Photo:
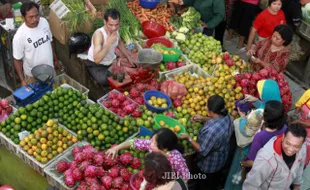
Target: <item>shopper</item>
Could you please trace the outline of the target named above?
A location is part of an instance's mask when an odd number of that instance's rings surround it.
[[[87,68],[89,72],[95,81],[99,84],[108,85],[107,79],[111,74],[110,67],[112,64],[118,66],[133,67],[135,66],[134,61],[129,55],[123,43],[120,39],[119,31],[120,25],[120,14],[118,10],[114,9],[107,9],[104,14],[104,26],[96,30],[93,35],[91,45],[88,52],[88,61]],[[115,54],[115,49],[117,46],[120,51],[120,58],[117,59],[117,57]]]
[[[282,2],[281,0],[269,0],[268,3],[268,8],[261,12],[256,18],[253,24],[250,34],[248,38],[247,49],[245,50],[249,51],[255,39],[256,33],[258,36],[258,41],[271,37],[274,31],[274,28],[280,24],[285,24],[286,22],[285,16],[283,11],[281,10]]]
[[[238,146],[235,152],[233,159],[225,185],[224,189],[235,190],[242,190],[243,181],[245,177],[246,171],[240,166],[240,162],[245,159],[249,151],[249,149],[256,133],[260,130],[262,124],[263,114],[263,109],[257,109],[252,111],[247,117],[242,111],[238,110],[240,117],[234,121],[234,127],[236,138],[237,144]]]
[[[301,16],[302,14],[300,0],[282,0],[282,9],[285,15],[286,20],[288,25],[294,30],[300,25],[301,21]]]
[[[185,190],[187,189],[184,183],[183,184],[181,180],[182,185],[174,178],[173,174],[173,170],[170,163],[166,157],[166,156],[160,153],[155,153],[155,152],[147,155],[144,159],[144,166],[143,175],[146,182],[151,184],[155,186],[156,187],[152,190]],[[146,185],[146,183],[145,182],[141,183],[143,184],[140,190],[144,190]]]
[[[264,109],[265,105],[268,101],[275,100],[280,102],[282,101],[281,99],[280,90],[277,82],[273,80],[269,79],[265,80],[261,80],[257,82],[257,89],[259,96],[261,100],[260,100],[257,98],[250,95],[245,94],[245,101],[250,102],[251,102],[254,107]]]
[[[114,159],[117,155],[119,150],[127,149],[132,148],[139,150],[153,152],[159,152],[166,155],[171,164],[173,169],[176,173],[181,178],[186,180],[189,179],[189,171],[184,158],[181,153],[183,152],[183,147],[178,143],[178,139],[175,133],[170,130],[171,129],[166,128],[162,128],[155,131],[151,140],[139,139],[131,140],[127,142],[122,143],[117,146],[112,148],[107,151],[107,155],[111,155]]]
[[[308,165],[310,161],[310,89],[308,89],[300,98],[296,103],[295,105],[296,107],[295,114],[301,113],[300,114],[300,118],[294,121],[293,122],[293,123],[302,125],[303,126],[304,126],[307,131],[307,133],[308,135],[306,139],[307,155],[305,163],[305,165]]]
[[[302,182],[302,178],[303,168],[305,160],[306,148],[303,144],[307,135],[307,131],[302,126],[294,124],[289,126],[285,132],[285,134],[280,135],[271,139],[259,152],[256,159],[255,159],[253,167],[250,172],[249,172],[243,185],[243,190],[254,189],[266,189],[270,190],[289,189],[292,184],[294,189],[299,189]]]
[[[266,67],[270,66],[274,68],[279,73],[284,71],[288,63],[289,59],[290,49],[291,49],[290,45],[293,39],[293,31],[290,26],[286,25],[278,25],[274,30],[272,37],[266,39],[259,42],[255,45],[252,45],[251,49],[247,53],[248,56],[252,56],[251,59],[251,65],[254,71],[258,71]]]
[[[257,154],[262,147],[273,137],[284,133],[286,129],[287,128],[286,123],[287,122],[283,104],[281,102],[274,100],[272,100],[267,102],[265,107],[263,116],[264,120],[264,129],[255,135],[249,151],[244,161],[242,161],[242,166],[247,168],[251,168],[253,165],[254,160],[257,158]]]
[[[228,157],[230,144],[230,139],[232,135],[233,131],[233,124],[232,119],[225,107],[225,102],[223,98],[217,95],[213,95],[208,99],[207,104],[207,108],[210,118],[204,117],[199,115],[193,116],[192,120],[195,121],[206,122],[203,128],[199,131],[198,136],[198,142],[196,142],[190,138],[188,134],[182,134],[180,138],[188,140],[198,154],[197,167],[195,172],[194,170],[194,174],[204,174],[207,178],[195,179],[189,179],[188,184],[189,189],[202,190],[206,190],[210,189],[215,190],[217,189],[221,182],[222,170],[224,167]]]
[[[214,30],[223,20],[225,15],[225,0],[169,0],[169,2],[181,5],[188,6],[193,6],[201,15],[201,20],[203,23],[203,33],[208,36],[213,36]],[[217,40],[222,41],[221,39],[217,39]]]
[[[252,23],[255,18],[259,8],[258,7],[259,0],[241,0],[237,7],[236,5],[234,12],[233,10],[232,20],[229,26],[228,34],[227,39],[228,41],[232,40],[233,31],[236,30],[240,34],[239,41],[237,47],[239,49],[243,48],[245,39],[249,36],[250,31],[252,24]]]
[[[52,47],[52,34],[50,30],[49,24],[45,18],[39,16],[39,5],[33,2],[27,2],[22,4],[20,11],[24,20],[24,22],[17,30],[14,36],[13,41],[13,47],[14,67],[19,78],[22,86],[27,85],[36,81],[32,75],[31,71],[34,67],[38,65],[45,64],[49,65],[53,67],[57,70],[61,68]]]

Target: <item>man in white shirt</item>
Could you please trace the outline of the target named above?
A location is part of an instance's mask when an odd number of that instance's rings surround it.
[[[52,36],[49,25],[46,19],[39,16],[39,7],[36,3],[32,2],[27,2],[22,5],[20,10],[24,20],[24,22],[18,29],[13,39],[13,48],[14,66],[22,86],[35,82],[35,80],[32,75],[31,70],[36,66],[41,64],[45,64],[50,65],[54,67],[54,63],[56,69],[60,68],[52,47]]]
[[[94,79],[98,83],[103,85],[107,85],[107,79],[111,74],[109,70],[110,66],[114,63],[119,66],[125,66],[130,67],[135,66],[124,45],[124,44],[120,38],[119,32],[120,24],[120,13],[115,9],[107,9],[104,15],[104,26],[96,30],[92,38],[91,47],[89,48],[88,55],[89,65],[88,63],[87,68]],[[119,50],[125,60],[117,59],[117,56],[115,54],[115,50],[116,46]],[[124,63],[127,62],[127,65]]]

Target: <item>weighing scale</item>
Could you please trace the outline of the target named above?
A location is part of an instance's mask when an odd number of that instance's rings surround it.
[[[43,96],[46,92],[54,90],[52,86],[54,82],[53,78],[54,74],[54,69],[51,65],[41,64],[43,65],[38,65],[34,67],[31,71],[31,72],[33,76],[37,81],[27,86],[24,86],[20,88],[13,92],[14,97],[16,101],[16,105],[24,107],[27,105],[35,102]]]

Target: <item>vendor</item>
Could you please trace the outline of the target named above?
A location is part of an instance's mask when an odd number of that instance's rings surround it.
[[[213,36],[214,29],[223,21],[225,14],[225,1],[223,0],[169,0],[170,3],[174,3],[179,5],[192,6],[201,14],[201,19],[203,23],[203,34],[207,35],[208,36]],[[222,42],[222,36],[219,36],[220,39],[215,39]]]
[[[123,42],[120,39],[119,31],[120,25],[120,14],[118,10],[114,9],[107,9],[104,15],[104,26],[96,30],[93,35],[92,40],[91,47],[89,48],[88,55],[89,64],[87,65],[87,69],[94,79],[98,84],[107,85],[107,78],[111,75],[110,68],[112,64],[119,66],[124,66],[131,67],[135,66],[132,59],[127,52]],[[128,62],[118,59],[115,53],[115,49],[118,47],[122,55],[128,60]]]
[[[155,131],[151,140],[137,139],[125,142],[118,145],[112,148],[107,151],[107,155],[111,155],[113,158],[117,156],[118,151],[131,148],[139,150],[153,152],[157,152],[161,153],[165,155],[169,161],[174,171],[179,177],[186,180],[189,179],[189,171],[184,158],[181,153],[183,152],[183,147],[178,143],[178,139],[175,133],[170,130],[171,129],[166,128],[162,128],[156,131]]]
[[[218,189],[218,187],[221,183],[222,169],[223,169],[228,157],[230,145],[230,139],[232,135],[233,131],[233,121],[231,117],[228,113],[228,111],[225,107],[225,102],[222,97],[217,95],[213,95],[208,99],[207,103],[207,107],[210,118],[204,117],[199,115],[193,116],[192,120],[195,121],[206,122],[203,128],[199,131],[198,138],[198,142],[196,142],[190,138],[188,134],[182,134],[180,138],[183,139],[187,139],[191,144],[199,155],[198,156],[197,167],[194,173],[201,174],[205,174],[207,178],[199,179],[191,179],[188,183],[189,189],[206,190],[210,189],[211,190]]]
[[[56,58],[52,45],[52,34],[48,23],[46,19],[39,16],[39,5],[33,2],[27,2],[22,4],[21,9],[20,9],[24,22],[18,29],[13,39],[13,48],[14,66],[17,74],[21,82],[22,87],[36,81],[32,75],[31,70],[36,66],[42,64],[47,64],[54,67],[55,66],[56,70],[60,69],[60,65]]]

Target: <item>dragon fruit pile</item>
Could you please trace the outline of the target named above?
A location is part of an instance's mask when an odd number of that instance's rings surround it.
[[[136,190],[140,189],[141,184],[143,181],[143,171],[139,171],[137,174],[136,173],[133,181],[133,184],[132,184],[135,188]],[[145,190],[152,190],[154,187],[155,186],[149,183],[148,182],[145,188]]]
[[[156,80],[152,79],[149,83],[138,83],[134,85],[131,86],[128,93],[128,96],[136,102],[141,105],[144,104],[143,94],[145,91],[152,90],[159,90],[160,86],[160,85]]]
[[[126,97],[123,93],[116,91],[110,91],[108,95],[106,99],[105,99],[101,102],[103,106],[109,109],[114,113],[123,118],[124,117],[128,115],[130,115],[136,118],[142,116],[142,112],[136,103]]]
[[[285,111],[289,111],[292,105],[292,96],[289,85],[288,81],[285,80],[285,76],[281,73],[279,75],[276,70],[271,67],[265,67],[265,68],[257,72],[251,73],[243,73],[235,76],[236,82],[236,87],[240,86],[242,88],[242,92],[245,96],[245,94],[249,94],[255,96],[255,97],[259,97],[256,86],[256,84],[259,80],[266,79],[270,79],[274,80],[278,83],[280,90],[282,101],[285,107]]]
[[[5,119],[11,114],[13,110],[12,106],[10,106],[8,101],[5,99],[0,99],[0,118]],[[1,123],[1,119],[0,121]]]
[[[90,145],[87,145],[82,147],[77,146],[72,149],[72,153],[74,160],[70,163],[64,160],[59,161],[56,166],[56,170],[60,173],[64,173],[64,181],[65,185],[69,187],[73,187],[79,183],[77,190],[108,190],[112,189],[129,190],[131,189],[129,183],[132,173],[125,167],[129,166],[136,169],[140,168],[141,164],[140,159],[134,157],[128,152],[120,155],[118,158],[114,159],[105,155],[105,152],[98,151]]]

